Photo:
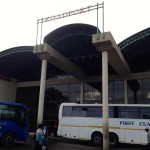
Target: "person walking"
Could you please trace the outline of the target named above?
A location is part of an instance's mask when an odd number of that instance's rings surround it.
[[[149,128],[145,128],[145,130],[147,133],[147,143],[148,141],[146,148],[146,150],[150,150],[150,133]]]
[[[46,150],[48,150],[48,127],[46,126],[44,126],[43,130],[45,138],[45,142]]]
[[[45,148],[41,148],[45,146],[44,143],[45,145],[45,136],[43,130],[43,125],[41,124],[39,124],[37,128],[36,133],[35,143],[34,150],[42,150]]]

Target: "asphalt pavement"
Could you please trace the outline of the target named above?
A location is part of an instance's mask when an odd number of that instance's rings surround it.
[[[49,137],[48,142],[49,150],[103,150],[103,148],[101,147],[95,147],[88,141],[71,140],[66,139],[58,137]],[[32,138],[32,135],[30,135],[27,140],[26,142],[16,142],[13,146],[9,147],[6,147],[0,146],[0,150],[34,150],[34,142]],[[145,150],[145,146],[139,145],[138,145],[121,144],[114,148],[111,148],[110,146],[110,150],[141,150]]]

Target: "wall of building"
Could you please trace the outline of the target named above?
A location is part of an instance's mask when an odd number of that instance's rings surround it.
[[[12,79],[9,81],[4,80],[0,79],[0,101],[10,101],[14,102],[16,98],[16,95],[17,83],[16,79]]]

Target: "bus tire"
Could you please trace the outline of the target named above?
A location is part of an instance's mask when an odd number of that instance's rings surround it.
[[[8,133],[10,132],[6,133],[1,137],[1,144],[4,146],[9,146],[13,145],[13,144],[15,140],[15,135],[12,133]]]
[[[109,133],[109,145],[112,147],[114,147],[118,145],[119,141],[118,135],[114,133]]]
[[[91,137],[92,144],[95,146],[101,146],[103,142],[103,137],[101,133],[99,132],[94,132]]]

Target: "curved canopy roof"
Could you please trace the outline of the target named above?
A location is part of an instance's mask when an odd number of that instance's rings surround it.
[[[0,52],[0,78],[8,78],[8,79],[12,77],[18,79],[18,81],[31,81],[40,80],[41,72],[41,60],[34,54],[33,53],[33,46],[23,46],[19,47],[16,47]],[[51,77],[57,74],[61,74],[64,73],[52,65],[50,64],[48,64],[47,71],[47,76],[50,77]]]
[[[121,51],[125,58],[128,64],[129,65],[132,72],[132,73],[137,72],[142,72],[150,70],[150,28],[148,28],[135,34],[121,42],[118,46],[120,47]]]
[[[97,28],[94,26],[86,24],[72,24],[63,26],[53,31],[46,36],[45,35],[44,41],[50,45],[56,50],[63,55],[71,60],[75,64],[85,71],[89,76],[96,76],[101,74],[101,54],[97,52],[95,48],[92,43],[92,35],[97,33]],[[33,52],[33,46],[22,46],[20,47],[16,47],[5,50],[0,53],[0,75],[2,76],[13,77],[18,79],[18,81],[23,81],[40,80],[41,72],[41,61]],[[136,34],[123,41],[118,45],[121,49],[121,51],[127,61],[132,72],[137,72],[146,71],[150,69],[150,58],[149,60],[150,54],[150,28],[148,28]],[[58,75],[65,74],[65,72],[52,65],[48,63],[47,74],[47,78],[49,78]],[[109,74],[115,74],[115,72],[109,65]]]

